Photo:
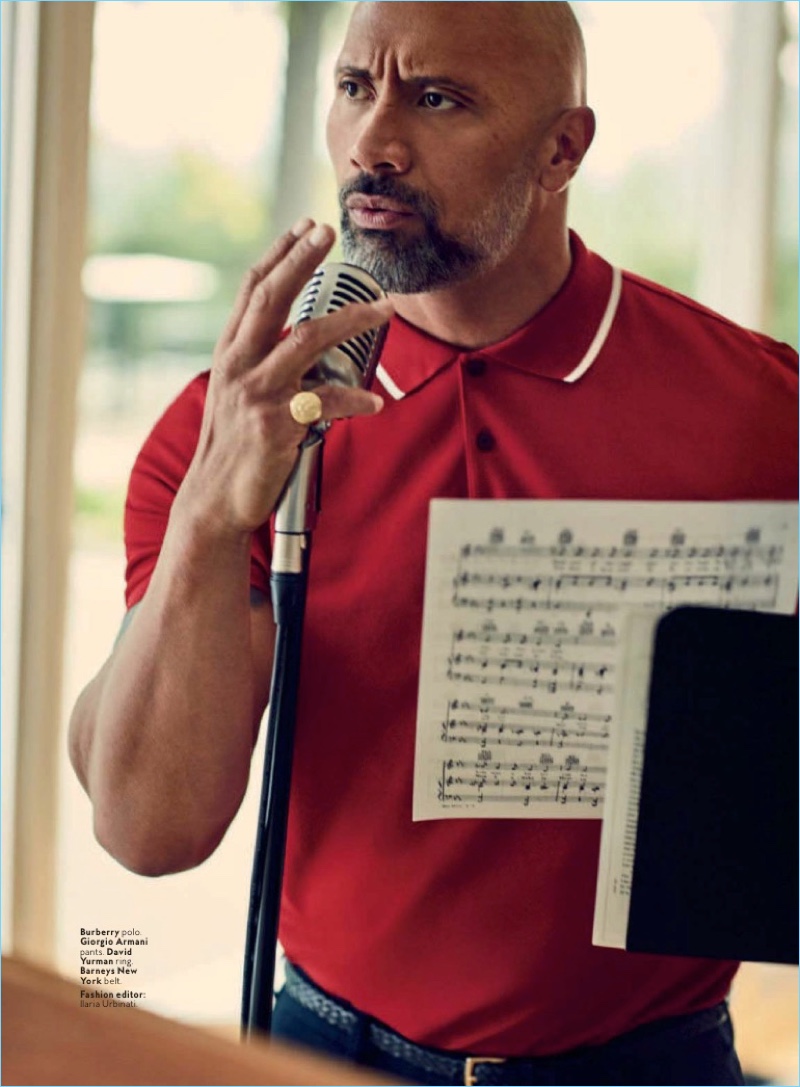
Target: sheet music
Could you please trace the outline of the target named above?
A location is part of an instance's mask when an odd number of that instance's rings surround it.
[[[629,609],[644,609],[656,616],[683,603],[791,612],[797,589],[796,505],[788,503],[685,503],[437,500],[431,503],[416,744],[413,818],[602,818],[608,785],[609,744],[614,731],[620,674],[626,667],[620,625]]]

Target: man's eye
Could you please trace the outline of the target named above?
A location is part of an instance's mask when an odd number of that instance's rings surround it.
[[[339,82],[339,88],[346,98],[353,100],[358,100],[366,97],[366,89],[359,83],[354,80],[344,79]]]
[[[458,107],[458,103],[452,98],[442,92],[432,91],[427,91],[422,98],[422,104],[428,109],[435,111],[446,111],[454,109]]]

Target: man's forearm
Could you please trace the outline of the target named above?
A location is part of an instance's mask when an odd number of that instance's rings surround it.
[[[198,528],[178,508],[173,514],[156,571],[134,619],[106,666],[77,703],[71,725],[71,752],[76,769],[94,804],[96,835],[103,846],[130,869],[153,875],[185,869],[201,862],[216,847],[239,806],[246,787],[255,732],[266,698],[270,670],[272,621],[267,608],[253,614],[249,601],[249,536],[215,535]]]

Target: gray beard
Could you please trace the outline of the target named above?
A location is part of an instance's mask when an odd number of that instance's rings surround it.
[[[467,242],[446,233],[440,228],[438,211],[432,200],[397,179],[362,174],[340,189],[341,237],[345,258],[372,274],[388,293],[399,294],[427,293],[469,279],[476,273],[491,267],[509,251],[524,228],[529,206],[529,162],[523,161],[495,194],[492,205],[472,224],[472,235]],[[423,228],[420,236],[408,238],[400,232],[356,229],[352,224],[346,205],[347,199],[355,193],[392,198],[404,204],[420,218]]]
[[[423,216],[425,231],[421,236],[409,239],[391,231],[362,231],[353,227],[347,210],[343,208],[341,222],[341,240],[346,259],[372,274],[389,294],[415,294],[429,292],[466,279],[485,262],[482,254],[439,230],[435,222]]]

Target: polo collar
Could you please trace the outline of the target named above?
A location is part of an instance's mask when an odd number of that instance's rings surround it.
[[[401,399],[425,383],[446,366],[457,359],[477,356],[545,378],[571,384],[580,380],[594,364],[608,337],[618,310],[622,287],[622,273],[587,249],[579,237],[570,232],[572,264],[568,278],[556,296],[526,324],[501,342],[473,351],[464,351],[431,336],[398,317],[393,317],[376,376],[386,390],[394,399]]]

